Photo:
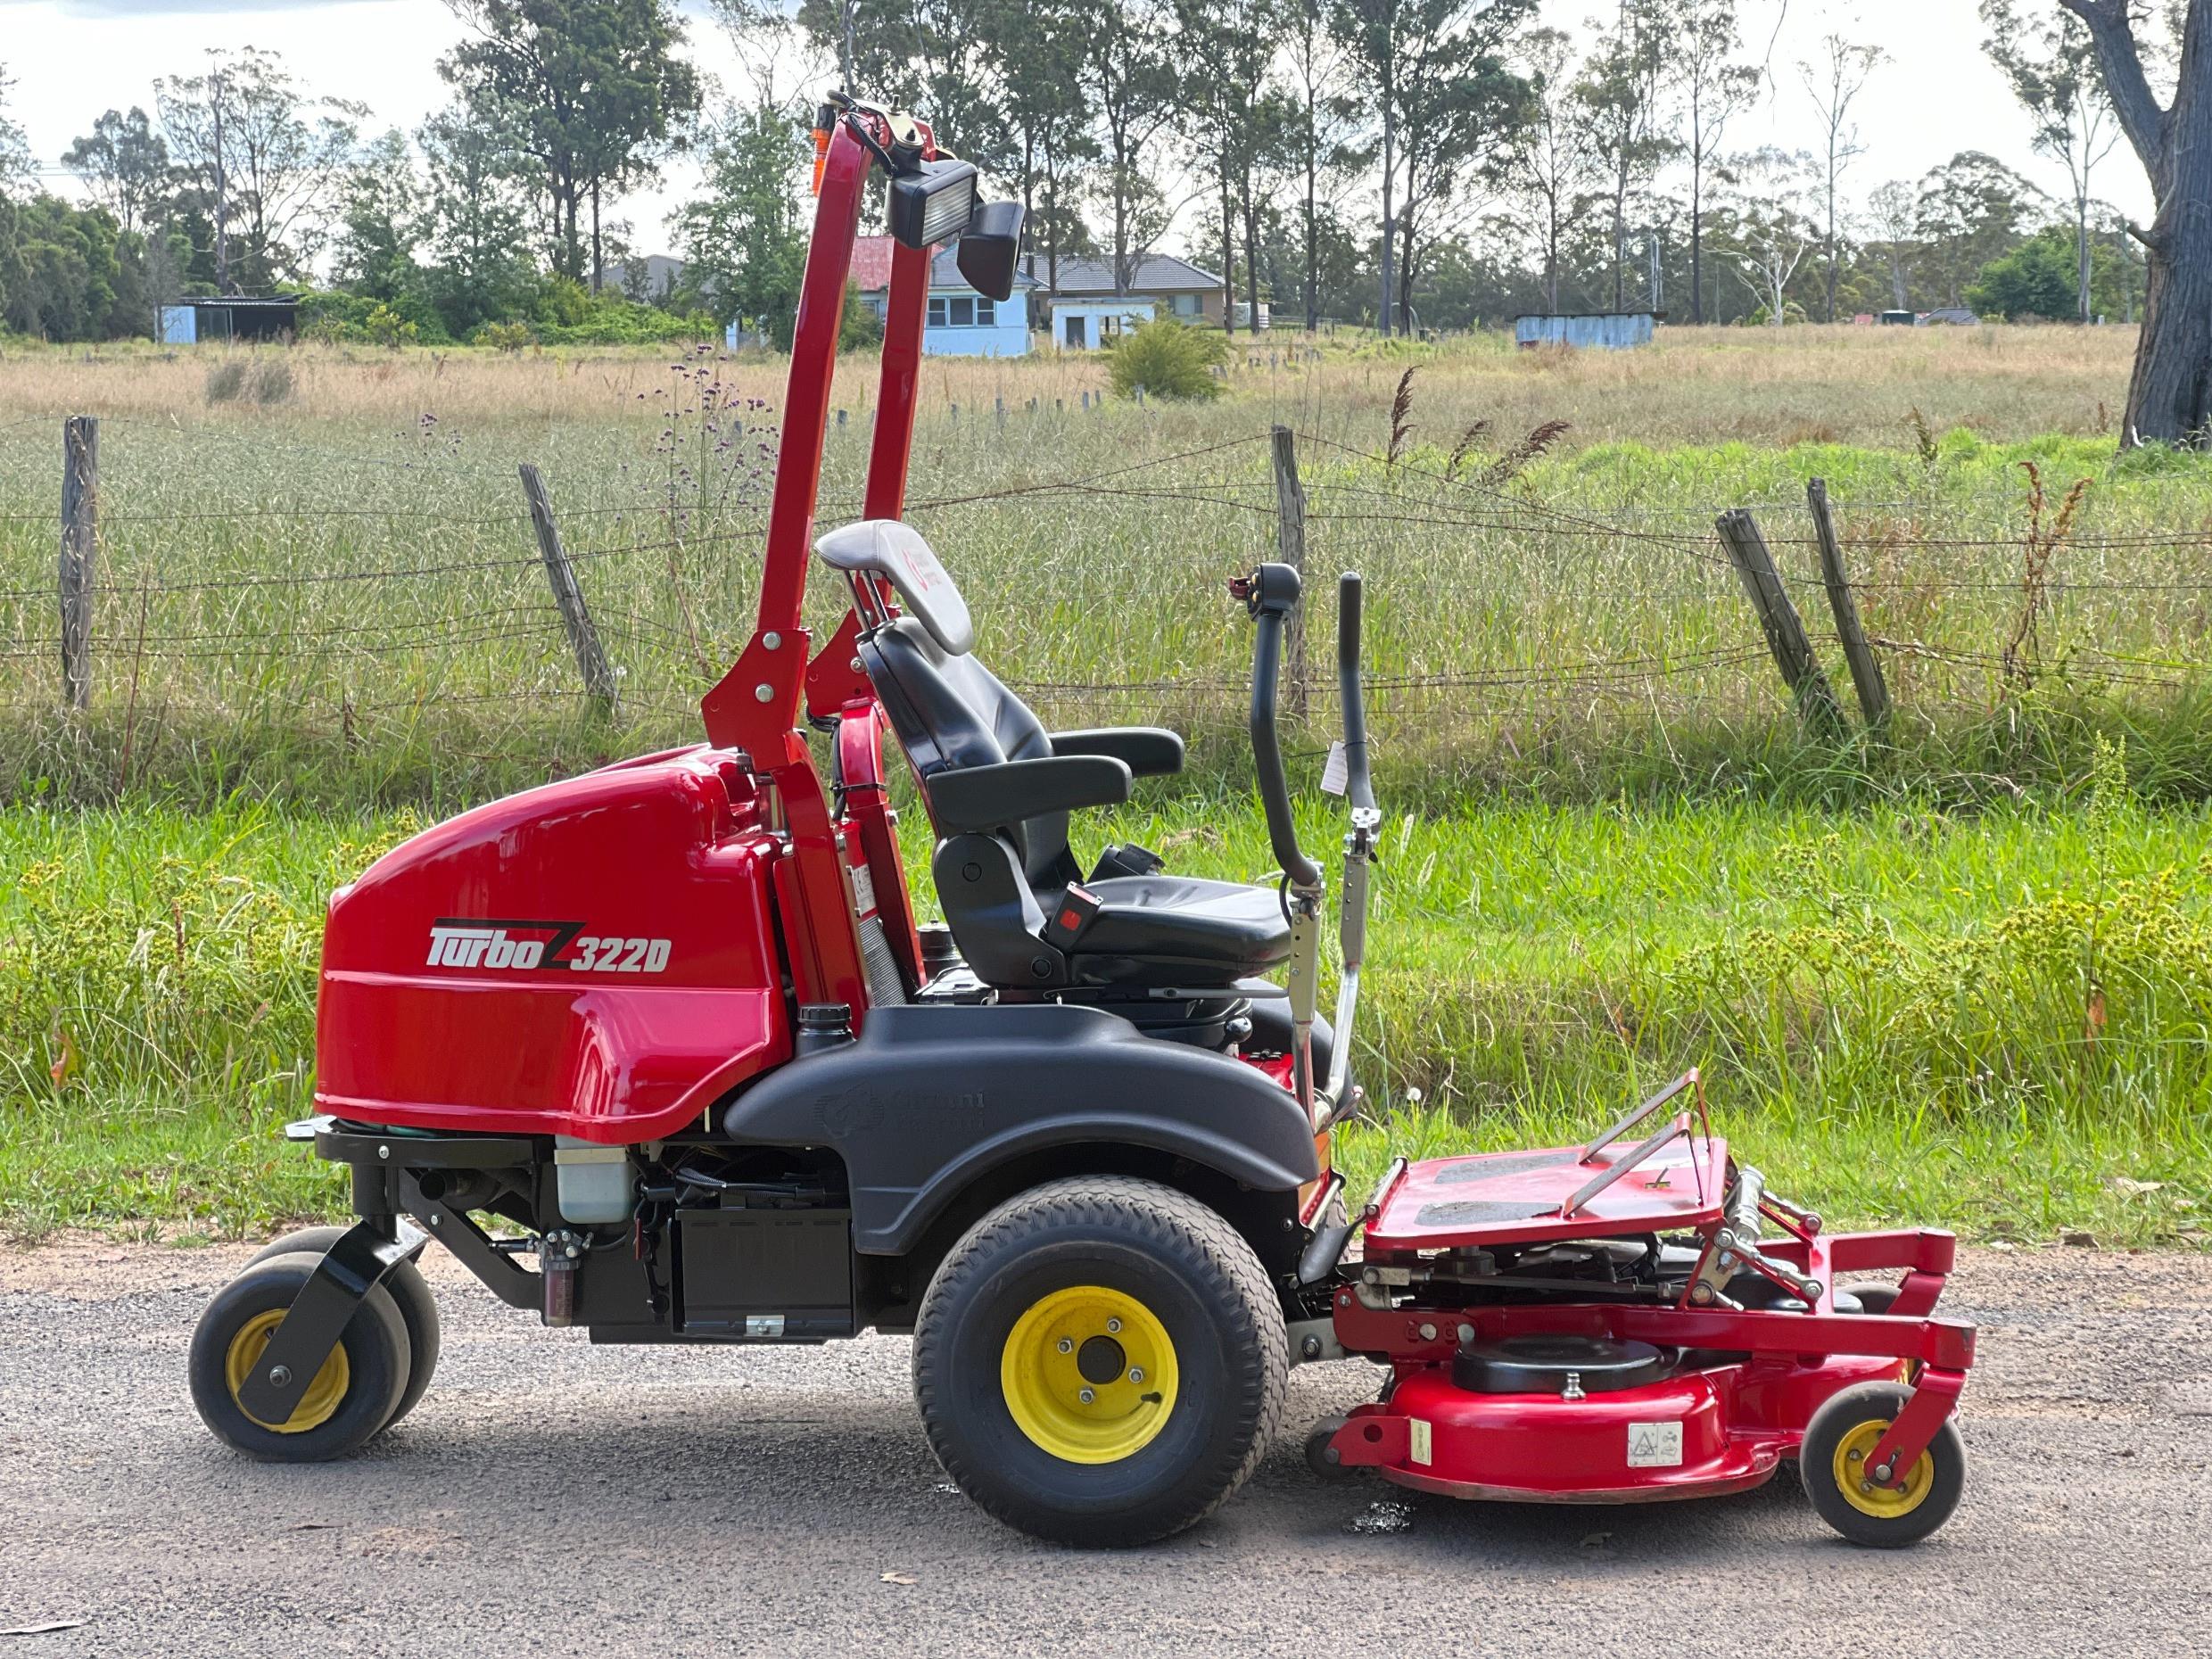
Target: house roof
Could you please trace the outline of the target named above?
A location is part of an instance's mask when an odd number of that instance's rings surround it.
[[[1050,281],[1049,292],[1062,298],[1087,295],[1110,296],[1123,293],[1135,296],[1183,292],[1212,292],[1221,289],[1222,278],[1175,256],[1153,252],[1141,257],[1135,266],[1132,281],[1125,292],[1115,282],[1114,261],[1109,257],[1085,255],[1061,255],[1049,278],[1047,260],[1033,248],[1027,256],[1038,274],[1041,285]]]
[[[850,269],[852,280],[863,293],[885,291],[890,285],[894,239],[888,235],[868,235],[856,238]],[[931,260],[930,285],[931,289],[967,289],[971,286],[958,270],[956,247],[941,247]],[[1018,290],[1036,288],[1042,284],[1018,270],[1013,286]]]

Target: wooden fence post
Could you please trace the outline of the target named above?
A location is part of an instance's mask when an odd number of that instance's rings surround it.
[[[1820,549],[1823,576],[1837,634],[1850,670],[1857,697],[1869,730],[1881,730],[1890,716],[1890,701],[1880,664],[1864,631],[1854,595],[1849,582],[1823,479],[1812,478],[1807,485],[1808,504]]]
[[[97,540],[98,464],[98,418],[77,415],[65,420],[62,519],[58,571],[63,700],[68,706],[81,710],[89,707],[91,610]]]
[[[525,462],[519,472],[547,575],[586,688],[603,713],[613,714],[618,704],[618,683],[600,645],[572,565],[562,544],[546,488],[537,467]]]
[[[1841,736],[1847,728],[1841,707],[1812,652],[1800,617],[1787,594],[1760,528],[1748,510],[1737,508],[1721,514],[1715,525],[1749,598],[1784,681],[1792,689],[1805,722],[1827,736]]]
[[[1286,425],[1275,425],[1272,432],[1272,447],[1278,512],[1277,533],[1278,558],[1305,577],[1306,501],[1297,471],[1294,433]],[[1308,605],[1302,603],[1292,610],[1286,631],[1286,652],[1291,688],[1290,705],[1294,716],[1303,719],[1307,712],[1307,646],[1305,619]]]

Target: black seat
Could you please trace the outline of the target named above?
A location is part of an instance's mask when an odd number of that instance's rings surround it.
[[[1004,987],[1116,986],[1228,988],[1287,957],[1290,929],[1276,893],[1267,887],[1127,870],[1128,859],[1108,857],[1087,880],[1069,843],[1069,812],[1126,801],[1133,777],[1179,772],[1184,747],[1176,733],[1151,727],[1052,732],[968,649],[973,640],[964,605],[916,532],[894,521],[871,521],[826,535],[816,546],[827,563],[858,576],[879,575],[897,588],[909,615],[887,620],[867,609],[873,592],[856,580],[856,597],[874,625],[862,634],[859,656],[907,756],[939,838],[933,871],[947,921],[967,962],[986,982]]]

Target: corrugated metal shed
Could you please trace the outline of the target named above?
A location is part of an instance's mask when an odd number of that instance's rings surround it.
[[[1580,314],[1524,314],[1515,318],[1516,344],[1523,348],[1544,344],[1563,344],[1583,348],[1625,349],[1651,343],[1658,314],[1645,310]]]

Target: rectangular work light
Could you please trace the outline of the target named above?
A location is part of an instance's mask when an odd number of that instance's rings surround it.
[[[965,230],[973,216],[978,197],[978,169],[969,161],[949,160],[920,162],[915,171],[892,177],[889,186],[888,226],[894,238],[909,247],[923,248],[956,238]]]

